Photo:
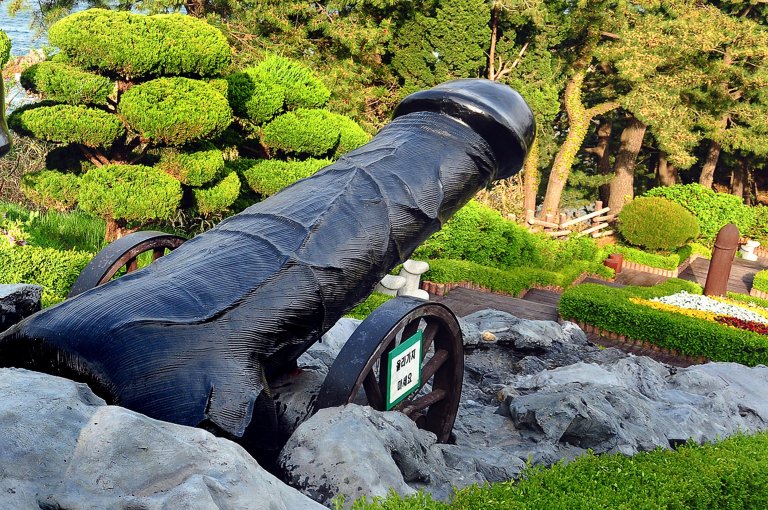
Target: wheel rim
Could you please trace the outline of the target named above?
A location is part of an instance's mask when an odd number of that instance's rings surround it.
[[[332,366],[318,396],[316,409],[360,401],[360,395],[364,394],[367,404],[378,410],[386,410],[387,356],[395,347],[418,331],[422,331],[422,347],[421,380],[419,388],[391,409],[403,412],[416,422],[419,427],[435,433],[441,443],[450,439],[460,400],[463,374],[463,348],[460,328],[454,314],[443,305],[410,298],[396,298],[384,304],[366,319],[349,339]]]
[[[68,295],[68,299],[109,281],[123,268],[129,273],[138,269],[138,257],[143,253],[152,252],[152,261],[156,260],[164,255],[167,249],[172,251],[183,243],[185,239],[179,236],[155,231],[143,231],[130,234],[111,243],[99,252],[84,269],[79,276]]]

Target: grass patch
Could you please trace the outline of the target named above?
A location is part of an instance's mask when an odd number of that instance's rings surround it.
[[[439,259],[429,261],[430,269],[423,276],[424,280],[428,280],[437,283],[450,283],[466,281],[470,281],[494,291],[516,294],[535,285],[548,286],[546,285],[563,286],[565,278],[562,274],[535,268],[516,268],[512,270],[505,270],[485,266],[473,262],[460,260]]]
[[[763,270],[756,273],[754,277],[753,284],[753,288],[764,292],[768,292],[768,270]]]
[[[617,244],[609,247],[608,251],[621,254],[626,260],[651,267],[666,270],[675,270],[686,260],[693,254],[697,254],[707,258],[711,258],[711,250],[705,246],[698,243],[690,243],[671,253],[657,253],[649,252],[636,248]]]
[[[357,319],[363,320],[374,310],[386,302],[394,297],[394,296],[387,295],[376,292],[374,292],[361,303],[348,312],[345,316]]]

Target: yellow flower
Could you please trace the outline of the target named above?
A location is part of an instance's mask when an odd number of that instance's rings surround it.
[[[655,301],[646,300],[641,298],[630,298],[631,302],[641,305],[664,311],[675,313],[682,315],[698,318],[714,322],[714,319],[717,314],[710,312],[703,311],[683,308],[676,306]]]

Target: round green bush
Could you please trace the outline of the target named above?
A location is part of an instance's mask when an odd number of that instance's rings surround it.
[[[75,68],[66,64],[49,61],[45,61],[29,67],[21,73],[20,82],[25,89],[56,102],[72,104],[84,104],[103,105],[107,103],[107,97],[113,92],[114,86],[113,82],[107,78]]]
[[[50,170],[43,170],[38,172],[25,174],[22,179],[22,192],[33,202],[47,208],[53,208],[59,210],[71,210],[77,202],[80,185],[80,179],[78,175]]]
[[[121,219],[129,221],[144,221],[154,219],[168,219],[173,215],[179,205],[182,195],[181,184],[171,176],[158,169],[140,165],[105,165],[90,170],[82,177],[79,195],[79,206],[87,212],[105,218],[116,220]]]
[[[340,135],[338,127],[329,118],[331,113],[324,110],[314,109],[299,109],[279,116],[264,126],[261,138],[262,144],[269,149],[282,151],[287,154],[297,155],[324,156],[337,146]]]
[[[10,39],[4,31],[0,30],[0,68],[4,67],[8,61],[10,57],[11,43]]]
[[[187,78],[175,77],[155,79],[130,88],[123,94],[118,110],[128,124],[139,133],[144,140],[176,146],[215,136],[224,131],[232,121],[232,113],[226,98],[205,82]]]
[[[197,209],[202,215],[207,216],[224,212],[233,204],[240,194],[241,184],[236,172],[232,171],[225,177],[215,185],[209,188],[201,188],[193,189]]]
[[[228,88],[228,99],[236,115],[249,119],[258,124],[269,121],[282,111],[285,100],[285,92],[283,87],[269,79],[268,75],[256,68],[248,68],[240,72],[227,76]]]
[[[370,140],[370,136],[364,131],[362,127],[353,120],[343,115],[331,113],[329,117],[339,130],[340,134],[339,142],[333,156],[337,158],[344,154],[365,144]]]
[[[748,236],[753,239],[757,240],[764,244],[768,244],[768,206],[764,205],[759,205],[752,208],[754,220],[753,227],[748,232]]]
[[[274,83],[282,87],[285,95],[285,105],[288,110],[303,108],[319,108],[325,105],[330,97],[330,91],[315,75],[312,71],[297,61],[275,55],[268,57],[256,66],[259,78],[265,75]]]
[[[8,121],[9,126],[21,134],[44,140],[61,143],[77,143],[93,148],[100,147],[109,148],[117,138],[125,134],[125,129],[121,121],[114,115],[98,109],[89,108],[84,106],[64,105],[43,106],[33,105],[29,107],[23,107],[16,110],[9,116]]]
[[[680,205],[664,198],[648,197],[640,197],[627,204],[618,215],[618,228],[621,235],[628,243],[652,250],[670,251],[678,248],[699,236],[699,225],[694,215]]]
[[[243,172],[243,176],[251,189],[262,196],[270,196],[298,180],[311,176],[319,170],[332,163],[330,159],[309,159],[302,161],[260,160]]]
[[[214,180],[224,170],[224,159],[221,151],[210,145],[207,149],[194,152],[187,153],[170,150],[163,153],[157,167],[173,176],[183,184],[197,187],[202,186]]]
[[[220,31],[203,20],[181,14],[163,14],[151,16],[101,9],[89,9],[66,17],[51,26],[48,34],[50,43],[60,48],[72,62],[84,68],[117,75],[127,80],[173,75],[213,76],[220,73],[231,62],[231,52],[225,36]]]
[[[651,189],[644,195],[648,197],[662,197],[681,205],[689,211],[697,218],[701,231],[701,237],[709,242],[713,241],[720,229],[727,224],[734,223],[742,234],[750,231],[755,221],[752,209],[744,204],[741,198],[727,193],[719,193],[695,183],[683,185],[664,186]]]

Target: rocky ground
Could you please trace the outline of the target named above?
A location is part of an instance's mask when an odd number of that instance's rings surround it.
[[[741,431],[763,430],[768,426],[768,368],[719,363],[675,368],[613,349],[597,348],[574,324],[520,320],[507,313],[486,310],[461,319],[467,349],[462,402],[454,432],[455,444],[436,444],[434,436],[419,429],[401,413],[382,413],[356,405],[323,410],[308,418],[305,412],[336,353],[358,323],[345,319],[301,358],[302,372],[274,384],[275,393],[281,404],[281,423],[291,435],[279,458],[277,477],[265,471],[239,446],[201,430],[159,422],[116,406],[107,406],[85,386],[63,379],[18,369],[0,369],[0,495],[0,508],[104,508],[127,509],[184,508],[319,508],[341,493],[348,502],[362,495],[384,495],[391,488],[404,495],[423,488],[441,499],[449,496],[454,486],[514,479],[528,463],[547,464],[581,455],[589,449],[597,453],[620,452],[626,454],[674,446],[686,440],[709,441]]]

